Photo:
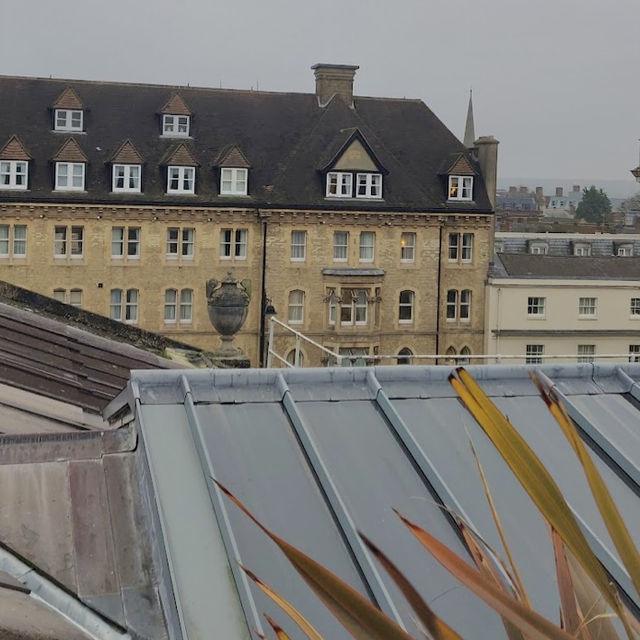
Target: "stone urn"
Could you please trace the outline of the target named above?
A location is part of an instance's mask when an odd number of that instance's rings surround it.
[[[206,284],[207,308],[210,321],[221,337],[221,345],[214,353],[215,357],[228,358],[243,358],[244,356],[240,349],[233,346],[232,342],[235,335],[241,328],[247,316],[250,297],[250,280],[244,280],[240,282],[233,278],[232,273],[228,272],[227,276],[221,281],[214,279],[208,280]]]

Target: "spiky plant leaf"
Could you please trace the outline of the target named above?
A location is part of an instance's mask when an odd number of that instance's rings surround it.
[[[611,607],[621,618],[627,629],[630,638],[634,638],[624,619],[625,614],[616,596],[615,590],[602,566],[590,547],[562,493],[548,471],[527,443],[468,373],[462,367],[456,370],[459,377],[449,376],[450,382],[467,408],[487,435],[542,514],[561,537],[567,546],[582,565]]]
[[[281,628],[279,624],[274,621],[268,614],[264,613],[264,617],[272,628],[278,640],[291,640],[287,633]]]
[[[637,549],[614,501],[576,429],[570,417],[552,389],[548,388],[546,384],[533,374],[531,376],[545,402],[576,454],[583,468],[594,498],[613,542],[630,577],[636,590],[640,595],[640,554]]]
[[[481,598],[498,613],[512,623],[523,632],[528,640],[575,640],[573,637],[539,614],[516,600],[495,585],[494,581],[485,577],[446,546],[421,528],[400,514],[396,512],[408,528],[421,543],[447,570]]]
[[[413,640],[410,635],[353,588],[317,562],[266,528],[226,487],[214,480],[221,491],[257,525],[281,550],[307,584],[349,633],[357,640]]]
[[[435,614],[405,576],[379,548],[362,533],[359,534],[371,552],[382,565],[401,591],[422,623],[429,632],[434,640],[463,640],[458,634]]]

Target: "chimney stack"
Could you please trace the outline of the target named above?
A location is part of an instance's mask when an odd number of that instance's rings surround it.
[[[573,185],[572,190],[575,193],[579,193],[581,189],[580,190],[580,185]]]
[[[526,186],[520,186],[519,189],[519,193],[522,194],[528,194],[528,187]]]
[[[318,63],[310,67],[314,70],[316,82],[316,94],[319,106],[324,107],[330,102],[335,95],[340,95],[349,108],[353,108],[353,88],[355,72],[360,67],[355,65],[343,65]]]
[[[516,194],[517,192],[517,187],[515,186],[509,186],[509,194]]]
[[[536,197],[538,198],[542,198],[543,196],[543,187],[539,186],[538,185],[535,189]]]
[[[493,208],[495,209],[496,199],[497,169],[497,154],[499,141],[492,136],[481,136],[476,140],[475,145],[477,149],[477,156],[489,199]]]
[[[563,195],[563,187],[556,187],[555,191],[555,195],[558,197],[562,197]]]

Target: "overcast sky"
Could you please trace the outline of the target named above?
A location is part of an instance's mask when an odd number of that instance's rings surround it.
[[[315,86],[310,66],[317,62],[358,64],[355,94],[422,98],[456,135],[462,139],[469,87],[473,87],[476,135],[494,134],[500,141],[499,170],[500,177],[632,180],[628,170],[638,164],[640,129],[640,0],[347,0],[64,0],[27,0],[21,3],[0,0],[4,6],[0,34],[0,74],[176,84],[283,91],[312,92]]]

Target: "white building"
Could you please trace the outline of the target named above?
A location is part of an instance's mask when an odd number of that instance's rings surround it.
[[[595,237],[585,250],[574,256],[578,242],[565,237],[566,248],[560,252],[559,238],[553,238],[553,243],[544,245],[544,235],[540,238],[526,238],[527,252],[497,253],[487,284],[486,329],[486,353],[498,356],[520,356],[515,362],[537,363],[549,359],[565,362],[587,362],[615,354],[619,357],[607,357],[606,361],[640,360],[640,259],[623,251],[617,253],[617,245],[612,244],[608,255],[602,255],[603,239]],[[505,239],[498,234],[495,242],[503,251]],[[594,243],[597,238],[601,245],[595,256]],[[634,241],[619,243],[630,246],[632,254]],[[555,244],[557,251],[548,251]]]

